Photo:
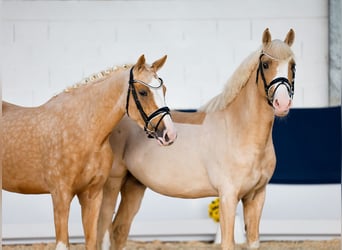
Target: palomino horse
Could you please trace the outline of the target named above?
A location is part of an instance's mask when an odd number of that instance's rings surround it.
[[[166,56],[156,61],[150,66],[145,63],[145,57],[142,55],[134,66],[115,67],[92,77],[90,81],[66,90],[53,98],[43,105],[35,108],[26,108],[3,102],[2,107],[3,144],[2,179],[2,188],[8,191],[26,194],[37,194],[50,193],[53,201],[57,249],[68,249],[68,219],[71,200],[77,194],[82,210],[82,219],[87,249],[96,249],[97,224],[102,198],[102,189],[111,169],[113,158],[109,137],[114,127],[122,118],[126,112],[151,136],[157,139],[159,144],[167,145],[173,142],[176,136],[175,130],[167,108],[164,102],[165,89],[161,79],[157,76],[157,72],[164,64]]]
[[[237,203],[242,199],[244,211],[244,218],[249,246],[256,249],[259,245],[259,224],[265,197],[265,189],[274,171],[276,160],[272,138],[272,128],[275,116],[285,116],[289,111],[293,98],[295,65],[294,54],[290,48],[294,40],[294,32],[291,28],[284,41],[271,39],[271,33],[266,28],[262,37],[262,46],[242,63],[229,80],[223,92],[214,98],[197,113],[173,113],[173,120],[176,124],[178,139],[171,147],[159,148],[145,138],[132,122],[124,118],[114,130],[110,138],[114,154],[116,155],[110,176],[104,187],[104,197],[100,215],[98,236],[103,248],[122,249],[127,239],[131,223],[139,208],[146,186],[163,195],[184,198],[196,198],[214,196],[220,196],[220,221],[223,249],[234,249],[234,222]],[[116,200],[121,187],[121,202],[113,223],[111,223]]]

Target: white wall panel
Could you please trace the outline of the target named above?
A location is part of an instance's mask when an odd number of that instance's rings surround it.
[[[312,80],[307,80],[321,65],[311,63],[327,63],[327,9],[326,2],[317,0],[313,2],[307,0],[295,1],[296,9],[287,1],[265,1],[195,1],[120,1],[28,1],[4,1],[3,24],[3,44],[6,61],[3,72],[4,100],[8,97],[8,90],[12,93],[23,83],[31,88],[49,87],[52,91],[41,97],[35,96],[30,105],[37,105],[37,99],[45,101],[58,91],[93,73],[113,65],[132,62],[143,52],[151,60],[166,53],[170,56],[164,71],[170,84],[174,84],[170,93],[169,106],[176,108],[195,108],[205,103],[214,95],[220,92],[225,82],[232,72],[247,55],[259,46],[262,32],[266,27],[270,27],[274,38],[283,38],[290,27],[296,30],[296,40],[294,50],[298,58],[297,81],[297,89],[300,95],[296,95],[295,106],[323,106],[327,104],[327,90],[323,91],[323,98],[316,103],[310,97]],[[184,84],[190,85],[196,82],[195,97],[186,99],[175,98],[175,92],[181,90]],[[317,77],[316,82],[322,82],[327,87],[327,73],[326,68]],[[206,91],[206,95],[200,94],[212,84],[221,86]],[[171,63],[180,65],[177,72],[171,70],[175,66],[166,67]],[[188,70],[195,64],[203,70],[197,71]],[[20,104],[25,102],[18,98],[9,100]],[[303,10],[297,6],[306,6]],[[212,70],[213,64],[216,70]]]

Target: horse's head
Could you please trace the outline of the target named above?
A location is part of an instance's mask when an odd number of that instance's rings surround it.
[[[127,97],[126,112],[132,119],[136,120],[139,125],[144,128],[149,137],[157,139],[161,145],[171,145],[176,138],[176,131],[170,116],[170,111],[165,102],[165,96],[166,88],[163,84],[163,80],[157,75],[157,71],[164,65],[167,57],[166,55],[160,59],[154,62],[151,66],[146,64],[144,54],[137,61],[130,71],[129,88]]]
[[[294,41],[295,34],[292,29],[288,32],[284,41],[278,40],[271,40],[271,35],[268,28],[263,32],[262,43],[263,43],[259,61],[256,80],[260,91],[266,98],[269,105],[273,107],[276,116],[283,116],[287,115],[291,106],[294,92],[295,66],[294,55],[290,47]]]

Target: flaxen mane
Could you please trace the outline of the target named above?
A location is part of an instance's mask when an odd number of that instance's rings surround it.
[[[248,56],[240,65],[233,74],[228,80],[224,88],[223,92],[219,94],[213,98],[206,104],[199,109],[199,110],[207,112],[211,112],[224,109],[237,95],[245,84],[247,83],[250,76],[257,66],[260,53],[259,49]]]
[[[290,48],[287,44],[280,40],[273,40],[266,48],[262,48],[254,52],[247,57],[240,65],[227,82],[222,93],[219,94],[213,98],[206,104],[198,110],[206,112],[211,112],[224,109],[237,95],[243,87],[248,81],[251,74],[256,68],[258,64],[261,51],[265,52],[268,55],[274,59],[279,60],[286,59],[290,57],[294,57],[294,55]]]
[[[75,84],[70,87],[68,87],[63,91],[65,92],[69,92],[82,86],[95,83],[105,79],[109,77],[113,72],[116,72],[120,70],[126,69],[132,66],[132,65],[125,64],[121,66],[115,66],[102,71],[94,74],[86,78]]]

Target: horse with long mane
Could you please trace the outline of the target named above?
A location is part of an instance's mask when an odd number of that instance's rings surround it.
[[[132,221],[140,206],[146,186],[163,195],[184,198],[197,198],[215,196],[220,196],[220,224],[222,236],[221,249],[234,249],[234,223],[237,204],[241,200],[243,204],[244,220],[249,248],[259,248],[259,224],[265,197],[266,186],[274,172],[276,160],[272,137],[272,128],[275,116],[284,116],[288,114],[292,101],[294,90],[295,64],[294,55],[290,47],[294,41],[294,32],[291,28],[284,41],[272,40],[270,32],[267,28],[262,35],[262,47],[245,59],[229,80],[223,91],[195,113],[173,112],[172,116],[178,133],[178,140],[171,147],[159,148],[145,139],[133,123],[124,118],[113,131],[111,138],[113,151],[116,156],[111,173],[104,187],[104,196],[99,221],[98,241],[104,249],[123,249],[126,242]],[[118,194],[121,189],[121,203],[112,224],[112,218]]]
[[[151,65],[146,64],[143,54],[133,66],[126,65],[110,69],[95,75],[85,82],[76,85],[53,97],[46,103],[38,107],[22,107],[5,102],[2,103],[3,154],[2,169],[2,188],[8,191],[26,194],[37,194],[50,193],[53,201],[56,241],[56,249],[67,249],[69,245],[68,232],[68,220],[70,204],[76,194],[82,208],[82,219],[87,249],[96,249],[97,223],[102,200],[103,186],[110,172],[113,160],[113,154],[109,140],[109,136],[115,126],[122,118],[126,112],[150,137],[156,138],[161,145],[169,145],[176,139],[176,133],[164,97],[166,89],[157,73],[166,61],[166,55]]]

